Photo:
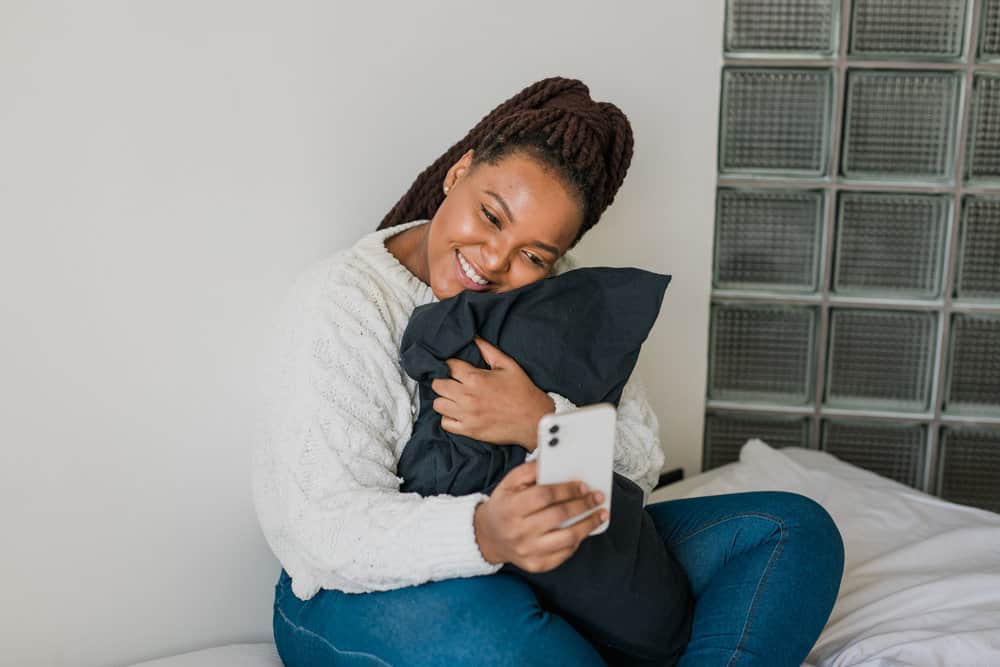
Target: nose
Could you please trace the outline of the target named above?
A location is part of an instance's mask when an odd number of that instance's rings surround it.
[[[483,264],[483,268],[491,273],[494,278],[499,274],[505,273],[508,270],[510,262],[510,248],[500,239],[496,237],[500,235],[495,235],[491,240],[483,244],[481,251],[481,260]]]

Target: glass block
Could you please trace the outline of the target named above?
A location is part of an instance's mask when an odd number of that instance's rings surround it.
[[[740,450],[748,439],[759,438],[773,448],[792,446],[808,447],[809,418],[777,416],[764,416],[742,413],[710,413],[706,415],[703,461],[703,470],[707,470],[738,460]]]
[[[941,181],[951,178],[960,83],[960,75],[952,72],[893,71],[853,70],[848,75],[842,166],[842,173],[849,178],[876,178],[895,179],[918,178]]]
[[[768,52],[831,55],[835,49],[835,25],[839,2],[834,0],[727,0],[726,7],[725,51],[730,52]]]
[[[833,309],[831,313],[826,392],[826,401],[829,406],[914,411],[924,411],[928,406],[935,343],[936,313],[889,310]]]
[[[854,0],[849,52],[851,56],[883,58],[890,56],[910,56],[924,58],[940,58],[959,59],[963,52],[967,0]]]
[[[966,197],[963,202],[962,220],[957,260],[955,293],[958,298],[967,299],[1000,299],[1000,199],[977,197]]]
[[[709,399],[756,400],[802,404],[810,401],[813,385],[813,366],[816,313],[815,308],[772,305],[728,305],[714,304],[712,308],[710,340],[708,394]]]
[[[1000,316],[969,314],[954,314],[949,345],[949,364],[944,407],[950,412],[967,413],[1000,413]]]
[[[824,197],[822,191],[753,191],[720,189],[717,196],[714,286],[721,288],[757,288],[802,291],[815,291],[817,280]]]
[[[939,476],[938,495],[948,501],[969,505],[1000,513],[1000,429],[960,428],[947,427],[942,429],[939,465]]]
[[[1000,61],[1000,0],[984,0],[981,15],[981,23],[979,35],[979,43],[978,56],[981,61]]]
[[[723,72],[719,151],[719,168],[722,173],[736,174],[821,176],[825,174],[829,153],[829,130],[833,89],[832,69],[725,68]]]
[[[864,193],[843,193],[839,199],[833,274],[833,290],[839,293],[923,297],[934,297],[940,293],[941,269],[950,202],[950,197],[932,195]]]
[[[968,141],[966,172],[966,180],[1000,180],[1000,75],[984,75],[978,74],[974,77],[972,112]]]
[[[846,462],[915,488],[920,488],[925,462],[926,427],[921,424],[905,424],[867,421],[824,420],[822,427],[822,449]]]

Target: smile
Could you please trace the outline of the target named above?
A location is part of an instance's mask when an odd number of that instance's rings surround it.
[[[469,280],[477,286],[484,287],[490,284],[490,282],[475,271],[471,264],[461,255],[460,251],[456,250],[456,255],[462,271]]]

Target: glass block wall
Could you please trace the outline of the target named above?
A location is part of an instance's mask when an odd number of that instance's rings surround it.
[[[727,0],[723,52],[713,276],[703,470],[732,461],[747,438],[758,437],[776,447],[801,446],[825,450],[841,459],[944,498],[1000,512],[1000,0]]]

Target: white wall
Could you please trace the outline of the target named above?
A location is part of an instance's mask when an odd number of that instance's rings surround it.
[[[661,418],[668,465],[698,471],[704,389],[722,2],[503,2],[266,2],[223,0],[76,3],[5,0],[0,6],[0,441],[0,569],[4,574],[4,604],[0,606],[0,664],[110,666],[226,642],[269,639],[271,594],[278,568],[258,530],[251,504],[248,461],[255,410],[258,354],[266,347],[268,317],[294,275],[306,263],[351,243],[375,225],[421,169],[497,104],[533,80],[557,74],[582,78],[597,99],[615,101],[631,119],[637,139],[633,166],[613,208],[578,248],[586,262],[644,267],[674,274],[661,318],[639,364]]]

